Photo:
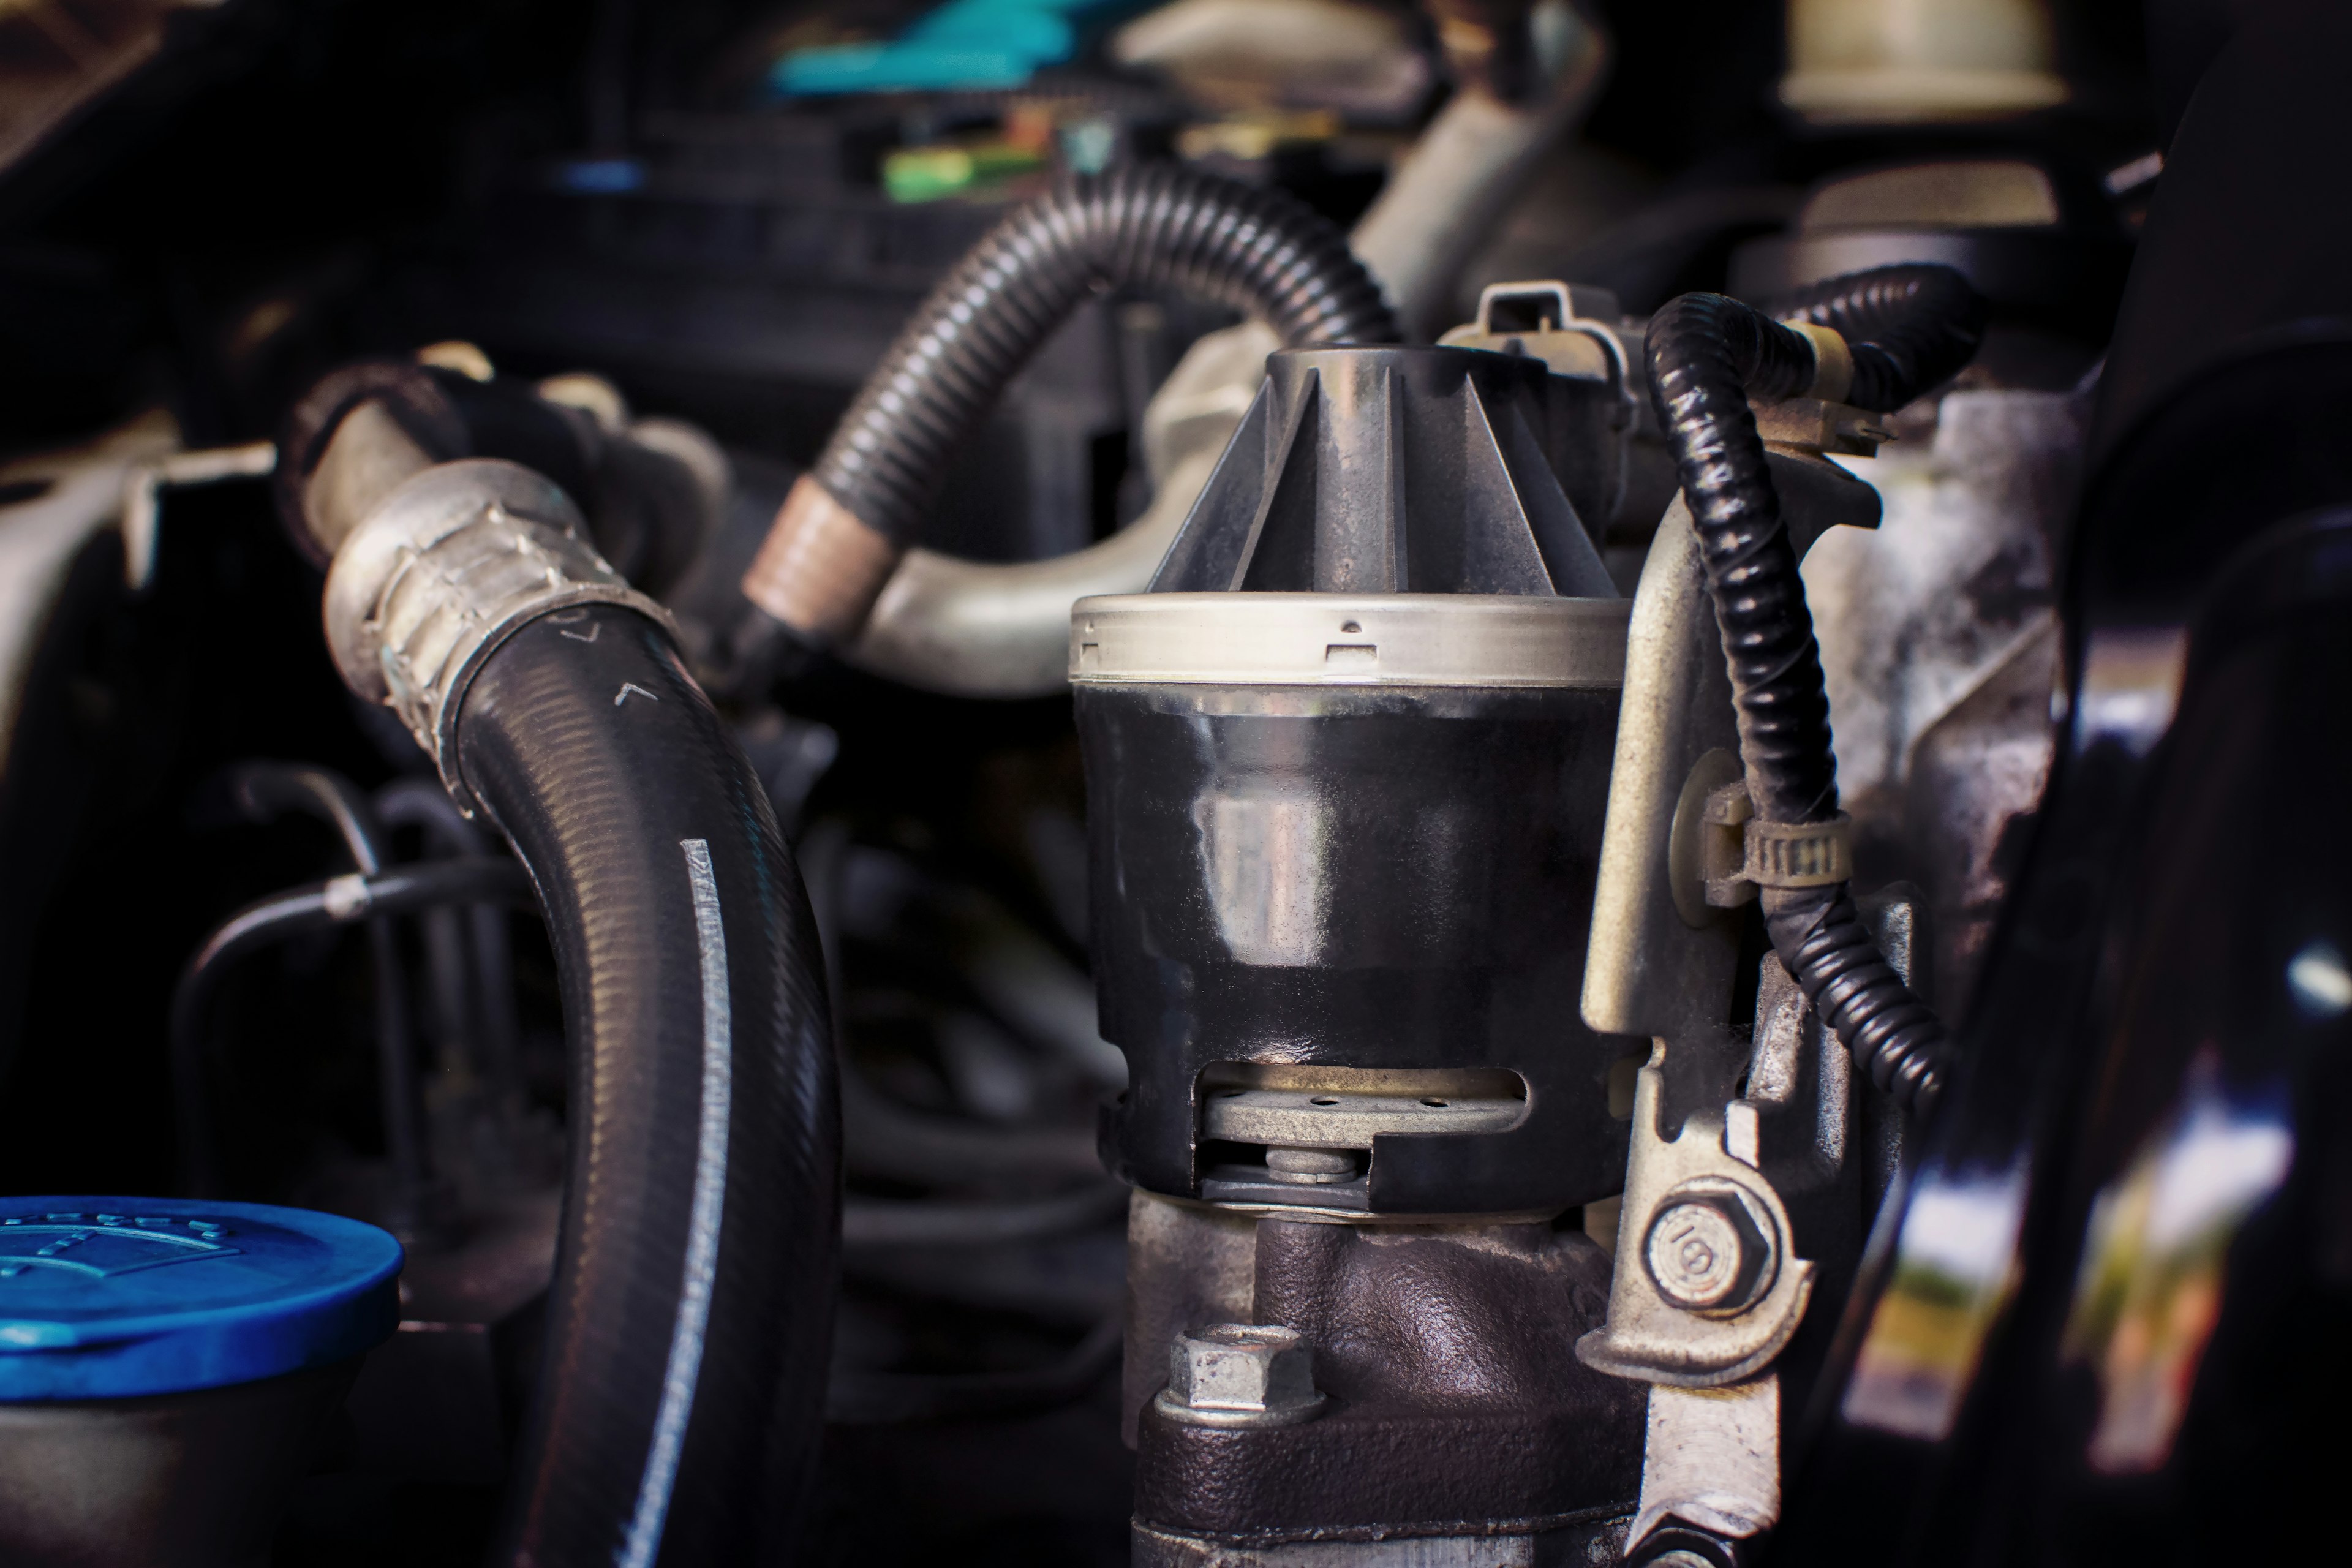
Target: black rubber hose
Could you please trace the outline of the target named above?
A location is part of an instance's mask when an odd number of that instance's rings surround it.
[[[1748,400],[1775,401],[1807,390],[1816,360],[1809,340],[1749,306],[1719,295],[1695,292],[1670,302],[1652,319],[1646,342],[1653,400],[1674,453],[1706,573],[1732,682],[1749,793],[1759,818],[1785,825],[1828,821],[1839,811],[1827,696],[1803,585]],[[1887,963],[1862,922],[1845,884],[1826,888],[1762,889],[1761,902],[1775,952],[1861,1068],[1903,1106],[1924,1109],[1941,1084],[1944,1027]],[[1853,275],[1810,290],[1811,306],[1878,336],[1847,340],[1861,390],[1877,409],[1896,408],[1961,366],[1981,327],[1984,302],[1949,268],[1902,267]],[[1915,321],[1913,312],[1949,314],[1958,324]]]
[[[203,1023],[213,990],[227,964],[262,947],[360,921],[435,910],[459,903],[530,904],[531,889],[520,868],[507,861],[485,859],[406,867],[380,874],[308,885],[257,901],[236,913],[206,938],[184,970],[173,996],[169,1030],[184,1178],[193,1196],[221,1195],[218,1146],[213,1125],[209,1077],[205,1058]]]
[[[407,1232],[424,1219],[432,1175],[416,1065],[406,972],[391,918],[380,915],[368,920],[368,938],[374,977],[379,1092],[394,1195],[392,1221],[394,1229]],[[363,876],[378,876],[391,860],[384,830],[366,795],[341,773],[309,764],[258,763],[240,765],[232,775],[232,791],[247,819],[262,823],[291,811],[323,820],[337,831],[356,870]]]
[[[593,605],[578,619],[526,625],[491,654],[467,690],[456,731],[462,774],[537,883],[558,963],[571,1051],[570,1169],[539,1389],[513,1470],[498,1562],[544,1565],[725,1563],[786,1559],[821,1428],[838,1254],[839,1128],[822,958],[805,898],[761,781],[658,626],[632,609]]]
[[[1831,279],[1759,304],[1759,310],[1777,321],[1799,321],[1831,328],[1847,340],[1853,362],[1853,383],[1843,401],[1873,411],[1891,412],[1958,373],[1972,360],[1982,340],[1990,306],[1962,274],[1946,266],[1923,264],[1891,266]]]
[[[1286,342],[1396,342],[1401,332],[1377,283],[1349,252],[1344,232],[1285,194],[1165,164],[1145,164],[1072,180],[1008,216],[936,288],[869,378],[812,471],[825,491],[868,526],[900,543],[911,542],[955,450],[978,430],[1013,375],[1083,301],[1102,289],[1121,284],[1177,288],[1247,310],[1265,321]]]

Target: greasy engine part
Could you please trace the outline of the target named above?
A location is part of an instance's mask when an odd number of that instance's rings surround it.
[[[2049,768],[2051,691],[2056,679],[2055,554],[2076,494],[2091,391],[1993,387],[1949,391],[1937,401],[1934,434],[1884,448],[1867,471],[1885,505],[1881,529],[1872,535],[1831,533],[1805,556],[1802,567],[1834,722],[1842,808],[1853,817],[1857,882],[1864,886],[1902,879],[1919,886],[1929,947],[1920,965],[1934,1005],[1955,1028],[1965,1017],[1999,912],[2019,868]]]
[[[1078,304],[1111,283],[1154,283],[1192,290],[1265,318],[1286,342],[1395,342],[1400,331],[1376,282],[1349,254],[1339,231],[1283,195],[1189,172],[1143,166],[1076,180],[1011,215],[938,287],[884,358],[810,472],[795,485],[743,582],[744,593],[769,620],[740,632],[755,647],[776,637],[778,625],[803,637],[828,643],[855,638],[935,498],[949,459],[973,433],[1013,374]],[[763,659],[747,647],[736,651],[757,669]]]
[[[1754,898],[1738,855],[1718,857],[1725,875],[1709,879],[1708,838],[1738,831],[1707,822],[1709,803],[1738,790],[1738,731],[1727,667],[1687,506],[1678,499],[1657,531],[1633,604],[1627,669],[1581,1006],[1591,1026],[1653,1040],[1650,1061],[1637,1072],[1626,1193],[1612,1215],[1620,1249],[1607,1322],[1578,1346],[1586,1363],[1651,1384],[1638,1526],[1645,1553],[1691,1550],[1723,1560],[1778,1517],[1784,1363],[1820,1356],[1804,1340],[1809,1304],[1851,1278],[1860,1239],[1898,1155],[1902,1114],[1859,1076],[1775,960],[1763,966],[1750,1028],[1737,1014],[1749,956],[1741,905]],[[1800,557],[1832,527],[1875,528],[1879,497],[1808,444],[1775,438],[1766,451],[1791,546]],[[1821,434],[1844,420],[1812,404],[1769,411],[1763,422],[1776,437]],[[1908,921],[1873,910],[1888,958],[1910,974]],[[1692,1239],[1719,1257],[1733,1238],[1743,1257],[1721,1280],[1711,1260],[1680,1254]]]
[[[1633,607],[1628,681],[1582,1005],[1592,1026],[1653,1037],[1652,1061],[1640,1071],[1608,1321],[1578,1347],[1586,1363],[1651,1384],[1641,1506],[1630,1534],[1635,1558],[1737,1553],[1778,1520],[1785,1354],[1798,1337],[1817,1284],[1839,1290],[1852,1276],[1869,1215],[1889,1181],[1888,1124],[1870,1087],[1904,1104],[1916,1097],[1886,1056],[1886,1026],[1859,1037],[1840,1007],[1855,987],[1884,996],[1895,1025],[1934,1021],[1910,995],[1916,911],[1905,899],[1874,909],[1885,954],[1844,889],[1853,865],[1834,808],[1834,763],[1797,562],[1832,523],[1876,524],[1878,497],[1822,458],[1825,450],[1867,456],[1884,436],[1870,407],[1903,402],[1924,382],[1949,374],[1973,342],[1966,288],[1954,274],[1900,269],[1839,280],[1787,303],[1790,315],[1823,317],[1791,330],[1719,297],[1688,298],[1654,318],[1647,336],[1653,390],[1687,487],[1655,536]],[[1772,937],[1777,915],[1828,893],[1844,958],[1825,978],[1814,941],[1766,963],[1750,1031],[1734,1028],[1744,958],[1735,910],[1760,897]],[[1796,1043],[1825,1016],[1862,1074]],[[1922,290],[1960,307],[1958,323],[1914,306]],[[1821,1352],[1819,1330],[1793,1368],[1801,1389]],[[1897,1029],[1895,1052],[1924,1073],[1930,1061]]]
[[[1175,1398],[1139,1417],[1135,1561],[1139,1568],[1187,1568],[1214,1561],[1214,1544],[1351,1543],[1351,1561],[1379,1562],[1372,1542],[1420,1537],[1423,1552],[1475,1531],[1525,1552],[1533,1539],[1569,1563],[1616,1542],[1642,1422],[1638,1401],[1576,1363],[1572,1328],[1601,1311],[1607,1261],[1583,1236],[1542,1223],[1435,1226],[1338,1225],[1269,1215],[1255,1226],[1250,1321],[1283,1326],[1313,1346],[1312,1385],[1328,1407],[1297,1422],[1209,1426]]]
[[[589,544],[578,509],[549,479],[510,462],[476,458],[423,468],[393,484],[355,521],[302,501],[296,519],[320,548],[333,541],[325,615],[330,648],[352,689],[394,710],[463,807],[483,812],[505,832],[537,888],[554,943],[571,1046],[572,1136],[556,1277],[550,1295],[541,1373],[509,1492],[499,1552],[512,1562],[711,1560],[781,1549],[797,1531],[823,1398],[837,1244],[838,1125],[823,971],[806,902],[759,778],[677,658],[665,612],[629,588]],[[366,458],[392,444],[360,400],[328,431],[313,472],[348,471],[347,440]]]
[[[1549,462],[1553,378],[1540,359],[1458,348],[1286,350],[1147,594],[1083,600],[1072,612],[1070,662],[1088,780],[1096,968],[1105,1033],[1129,1058],[1130,1090],[1104,1124],[1105,1157],[1137,1184],[1127,1390],[1139,1436],[1136,1556],[1150,1564],[1202,1563],[1244,1542],[1268,1560],[1411,1537],[1425,1551],[1531,1551],[1612,1537],[1632,1502],[1638,1391],[1575,1363],[1573,1336],[1596,1320],[1605,1258],[1562,1215],[1616,1189],[1626,1147],[1606,1083],[1627,1046],[1583,1027],[1576,1003],[1622,664],[1625,612]],[[1203,1394],[1223,1376],[1185,1359],[1258,1357],[1255,1394]],[[1249,1339],[1286,1331],[1297,1349]]]

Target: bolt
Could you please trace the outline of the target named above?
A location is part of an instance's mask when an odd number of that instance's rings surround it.
[[[1326,1398],[1314,1385],[1312,1349],[1297,1331],[1279,1325],[1217,1324],[1179,1338],[1171,1348],[1170,1386],[1156,1401],[1157,1408],[1173,1419],[1190,1424],[1222,1426],[1281,1426],[1309,1420],[1321,1412]]]
[[[1670,1193],[1653,1215],[1645,1244],[1645,1261],[1659,1291],[1672,1305],[1696,1311],[1735,1314],[1751,1305],[1769,1284],[1773,1270],[1772,1247],[1755,1210],[1754,1200],[1724,1183],[1725,1190],[1679,1190]]]

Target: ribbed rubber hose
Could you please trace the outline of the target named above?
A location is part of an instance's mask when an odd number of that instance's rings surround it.
[[[596,605],[524,626],[491,656],[467,690],[456,734],[463,774],[536,882],[558,961],[571,1054],[570,1170],[539,1390],[510,1483],[498,1562],[550,1568],[786,1561],[814,1458],[824,1405],[838,1250],[839,1122],[820,949],[806,900],[760,780],[657,626],[625,606]]]
[[[869,378],[812,471],[826,492],[871,528],[903,544],[913,541],[954,451],[979,428],[1013,375],[1087,298],[1104,288],[1123,284],[1173,287],[1244,310],[1266,321],[1286,343],[1398,342],[1399,329],[1377,283],[1350,253],[1345,233],[1286,195],[1169,165],[1151,164],[1074,179],[1008,216],[936,288]]]
[[[1843,401],[1866,409],[1889,413],[1964,369],[1980,346],[1989,304],[1957,269],[1935,264],[1891,266],[1831,279],[1761,303],[1758,309],[1777,321],[1799,321],[1832,329],[1847,340],[1853,361],[1853,380]]]
[[[1793,825],[1831,819],[1839,810],[1828,702],[1803,585],[1748,400],[1771,401],[1805,392],[1814,375],[1815,352],[1807,338],[1747,305],[1718,294],[1694,293],[1674,300],[1653,318],[1646,341],[1653,400],[1672,447],[1707,575],[1735,695],[1748,786],[1759,818]],[[1874,1083],[1906,1107],[1923,1108],[1941,1085],[1944,1026],[1884,960],[1843,883],[1825,889],[1763,889],[1760,900],[1774,949],[1814,1006]],[[1820,323],[1875,336],[1850,337],[1856,405],[1885,411],[1900,405],[1963,366],[1981,334],[1985,303],[1956,271],[1902,266],[1832,279],[1790,306],[1792,311],[1820,311]]]

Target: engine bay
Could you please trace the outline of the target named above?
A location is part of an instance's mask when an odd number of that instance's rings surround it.
[[[1608,0],[950,0],[942,5],[37,0],[0,7],[0,1562],[36,1564],[1016,1563],[1045,1568],[1756,1568],[1756,1564],[2180,1563],[2324,1549],[2352,1313],[2352,1166],[2329,1108],[2347,1073],[2352,927],[2337,838],[2277,805],[2339,776],[2351,513],[2335,397],[2352,390],[2334,87],[2352,24],[2304,0],[1826,0],[1647,6]]]

